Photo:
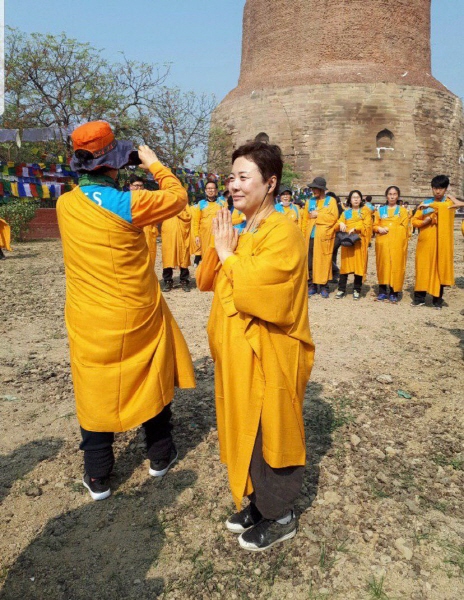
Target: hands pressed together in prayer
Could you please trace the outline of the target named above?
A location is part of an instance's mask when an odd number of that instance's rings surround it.
[[[222,208],[213,220],[212,231],[214,237],[216,250],[221,263],[224,263],[227,258],[233,255],[238,243],[238,231],[232,226],[232,217],[228,208]]]

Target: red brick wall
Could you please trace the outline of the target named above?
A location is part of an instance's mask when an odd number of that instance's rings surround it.
[[[26,237],[27,240],[32,240],[50,238],[60,238],[56,210],[55,208],[39,208],[34,219],[30,222],[29,232]]]

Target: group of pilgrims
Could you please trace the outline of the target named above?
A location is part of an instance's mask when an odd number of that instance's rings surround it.
[[[336,233],[341,232],[348,245],[342,245],[338,299],[345,295],[347,275],[354,274],[357,293],[366,274],[367,248],[375,233],[380,300],[395,301],[402,288],[411,218],[399,201],[399,189],[387,188],[387,204],[374,212],[358,190],[350,193],[342,215],[323,178],[311,182],[312,195],[300,211],[292,202],[291,190],[283,189],[277,202],[284,164],[280,147],[259,141],[246,143],[233,152],[228,186],[229,198],[219,197],[215,181],[206,183],[206,198],[191,208],[183,185],[147,145],[138,147],[140,166],[152,174],[160,190],[145,190],[143,180],[132,178],[127,191],[117,188],[119,170],[126,166],[134,150],[131,142],[116,140],[109,123],[98,121],[81,125],[71,135],[74,150],[71,166],[79,175],[79,186],[59,198],[57,208],[66,276],[65,313],[77,415],[81,431],[84,462],[83,484],[94,501],[110,497],[114,434],[140,426],[144,428],[150,477],[165,477],[187,449],[177,448],[172,435],[171,408],[175,387],[195,388],[195,376],[189,348],[164,298],[154,270],[157,229],[161,223],[163,276],[166,292],[172,288],[173,268],[181,268],[181,286],[188,291],[190,255],[202,256],[195,273],[198,290],[213,293],[207,333],[215,371],[215,401],[220,458],[226,466],[235,508],[223,526],[238,537],[239,548],[257,553],[296,536],[298,519],[294,503],[301,492],[306,462],[306,445],[303,402],[316,351],[309,327],[308,297],[316,292],[327,298]],[[415,303],[422,304],[427,291],[439,302],[443,286],[452,284],[452,243],[454,207],[464,204],[446,194],[447,178],[433,179],[433,198],[420,205],[411,223],[420,230]],[[189,401],[186,394],[176,402]]]
[[[335,193],[328,191],[324,177],[316,177],[308,186],[310,193],[304,203],[294,201],[294,193],[290,186],[281,186],[274,208],[293,222],[301,232],[305,240],[308,256],[308,297],[319,294],[324,298],[330,298],[330,284],[339,284],[334,299],[343,299],[347,293],[348,276],[353,275],[353,301],[361,298],[362,286],[367,277],[368,251],[375,238],[375,257],[378,286],[376,301],[397,304],[401,297],[405,276],[409,241],[414,231],[419,232],[416,254],[414,296],[411,306],[424,306],[427,292],[432,298],[432,306],[437,309],[442,309],[444,287],[454,285],[453,258],[454,230],[454,209],[462,204],[447,192],[450,178],[440,174],[431,181],[432,196],[414,208],[402,200],[399,187],[392,185],[385,190],[385,204],[374,206],[371,196],[364,196],[360,190],[351,190],[343,204]],[[246,227],[246,216],[235,208],[228,188],[219,196],[217,183],[214,179],[205,185],[205,198],[186,208],[174,218],[146,229],[147,240],[154,261],[156,257],[156,238],[161,230],[164,291],[173,289],[173,269],[180,267],[180,284],[185,291],[190,291],[190,274],[191,256],[195,255],[194,264],[198,266],[205,251],[215,243],[212,233],[213,219],[222,208],[227,207],[231,214],[232,223],[239,233]],[[143,178],[132,175],[129,184],[131,190],[135,185],[144,185]],[[337,256],[341,247],[341,265],[337,266]]]

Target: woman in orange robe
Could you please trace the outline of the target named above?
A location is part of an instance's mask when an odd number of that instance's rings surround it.
[[[387,203],[376,211],[373,230],[376,234],[376,260],[377,274],[379,286],[378,301],[390,300],[395,305],[398,301],[398,294],[402,291],[404,280],[407,254],[409,218],[407,212],[399,203],[400,191],[397,186],[390,186],[385,192]]]
[[[355,233],[360,236],[360,240],[352,246],[342,246],[341,253],[341,261],[338,291],[335,298],[340,299],[346,295],[346,288],[349,273],[354,275],[354,279],[353,300],[359,300],[360,296],[367,258],[368,243],[370,231],[370,224],[372,220],[370,210],[364,207],[364,203],[361,191],[354,190],[349,193],[346,203],[347,208],[342,214],[335,228],[342,232],[346,232],[350,234]]]
[[[209,342],[215,365],[215,395],[221,460],[227,465],[232,495],[239,511],[227,519],[226,526],[230,531],[241,534],[238,542],[245,549],[259,552],[296,534],[296,518],[293,511],[294,503],[301,487],[306,455],[302,409],[305,389],[313,363],[314,347],[309,330],[307,290],[307,262],[305,242],[299,229],[285,216],[275,211],[273,198],[281,176],[283,163],[279,147],[253,141],[234,151],[232,172],[229,186],[235,207],[246,215],[246,225],[240,234],[233,226],[229,209],[223,209],[214,221],[215,248],[209,248],[197,273],[197,283],[201,291],[215,290],[208,327]],[[242,499],[247,495],[251,503],[240,511]]]
[[[183,290],[189,293],[190,289],[190,276],[189,271],[191,251],[191,232],[192,212],[188,204],[184,210],[174,217],[163,222],[161,226],[163,277],[165,287],[163,291],[170,291],[173,287],[173,269],[179,267],[180,269],[180,283]]]

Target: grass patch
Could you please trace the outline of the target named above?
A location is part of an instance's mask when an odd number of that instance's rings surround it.
[[[451,466],[455,470],[464,470],[464,459],[462,456],[448,457],[442,454],[438,454],[433,456],[431,460],[436,464],[443,467],[447,466]]]
[[[348,553],[347,539],[343,541],[335,547],[330,545],[323,541],[320,548],[319,566],[323,571],[327,571],[333,568],[340,558],[337,554],[344,553]]]
[[[369,485],[370,491],[373,497],[378,498],[389,498],[391,495],[384,490],[382,486],[381,486],[374,480],[370,480]]]
[[[384,576],[378,579],[373,575],[369,580],[367,585],[367,589],[369,596],[371,600],[390,600],[388,595],[386,593],[383,588],[384,584]]]
[[[338,429],[354,421],[355,417],[349,410],[352,400],[345,398],[331,398],[327,400],[331,403],[330,404],[320,405],[317,410],[312,413],[306,418],[306,422],[311,433],[319,437],[328,437]]]
[[[459,577],[464,577],[464,544],[460,545],[448,543],[444,545],[448,552],[448,555],[444,562],[453,566],[457,571]]]

